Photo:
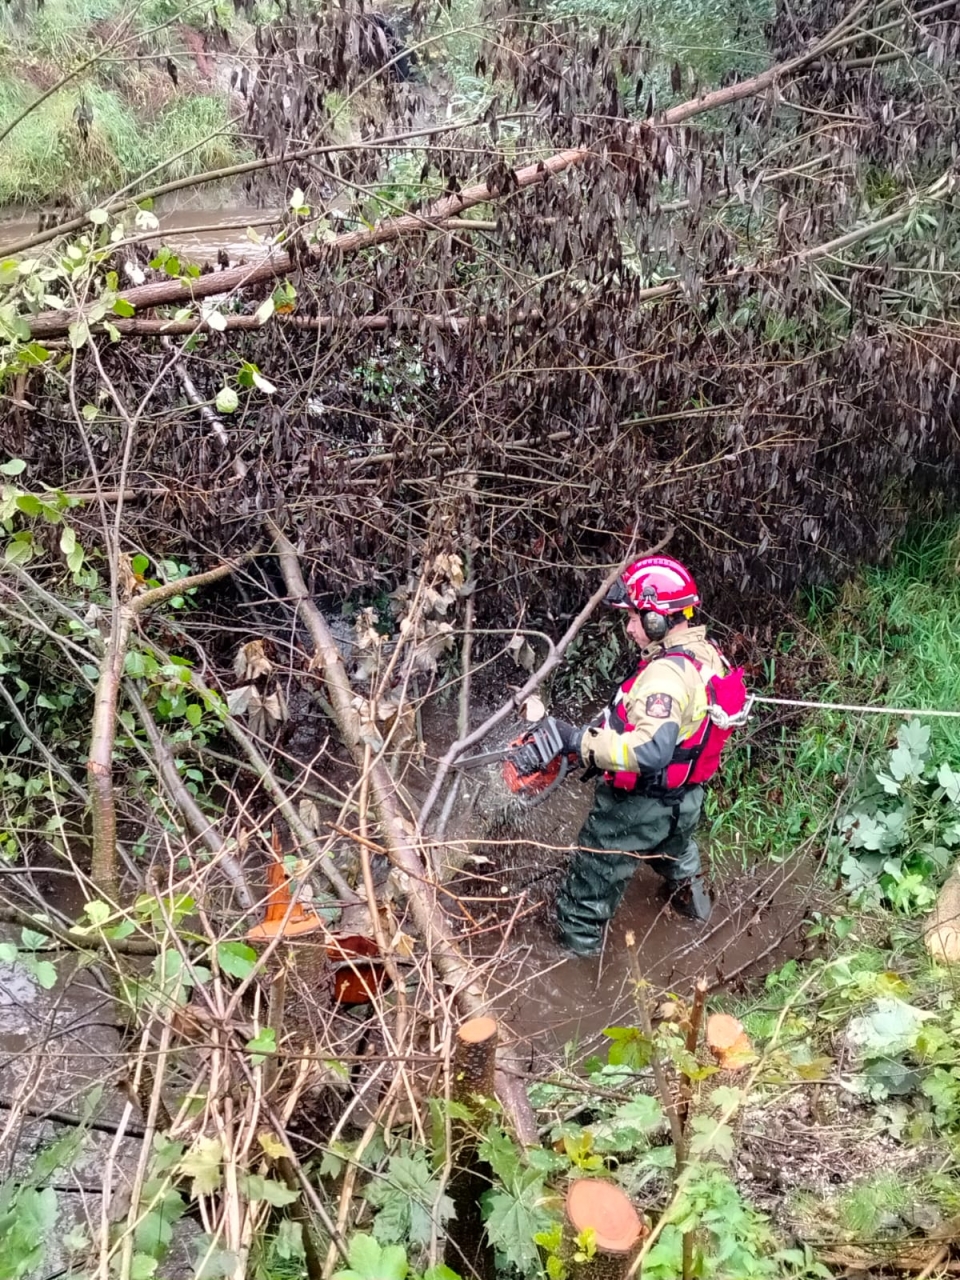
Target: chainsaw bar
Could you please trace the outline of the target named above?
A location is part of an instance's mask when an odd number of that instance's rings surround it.
[[[453,767],[469,769],[505,760],[511,756],[522,746],[530,744],[534,745],[538,753],[541,765],[547,765],[563,751],[563,743],[553,718],[547,716],[534,730],[530,731],[521,738],[510,743],[503,747],[474,756],[462,758],[456,761]]]

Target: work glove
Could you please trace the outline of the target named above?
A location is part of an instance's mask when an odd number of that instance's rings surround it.
[[[518,772],[523,776],[537,772],[545,767],[546,763],[536,741],[531,741],[517,748],[512,754],[511,758]],[[575,755],[579,762],[579,749],[583,730],[564,721],[554,719],[553,724],[561,743],[559,754]]]
[[[566,721],[555,719],[554,724],[562,741],[564,754],[575,754],[580,763],[580,748],[584,732],[582,727],[575,726]]]

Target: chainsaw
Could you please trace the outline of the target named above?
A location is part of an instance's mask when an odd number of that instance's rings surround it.
[[[508,788],[526,808],[530,808],[540,803],[563,783],[571,766],[580,763],[576,752],[564,752],[562,739],[553,718],[547,717],[538,726],[501,748],[457,760],[454,767],[469,769],[500,762],[502,777]],[[521,771],[516,759],[519,750],[534,746],[537,762],[535,766]]]

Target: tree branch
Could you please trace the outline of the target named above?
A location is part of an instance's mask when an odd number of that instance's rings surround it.
[[[560,663],[566,650],[619,576],[623,567],[621,563],[607,575],[556,645],[551,647],[546,659],[519,690],[477,728],[454,742],[439,761],[433,781],[418,816],[419,828],[424,829],[440,792],[447,773],[462,752],[479,741],[501,723],[525,701]],[[638,554],[642,556],[656,554],[666,546],[673,535],[673,526],[653,548]]]

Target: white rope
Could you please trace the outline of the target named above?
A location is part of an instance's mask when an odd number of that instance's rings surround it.
[[[795,700],[754,695],[753,702],[790,707],[905,716],[918,716],[952,718],[960,718],[960,710],[949,710],[906,708],[845,704],[807,700]]]

